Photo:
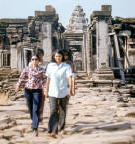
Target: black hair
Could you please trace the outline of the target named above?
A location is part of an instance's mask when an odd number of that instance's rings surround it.
[[[64,56],[68,56],[68,60],[72,61],[72,51],[69,49],[63,49],[63,52]]]
[[[40,55],[38,56],[42,55],[40,54],[44,55],[44,53],[43,49],[39,48],[36,50],[36,55]]]
[[[55,62],[56,62],[55,59],[55,55],[56,53],[62,55],[62,62],[66,61],[65,60],[64,55],[62,50],[57,49],[57,50],[52,53],[52,60],[50,61]]]
[[[39,55],[35,54],[33,54],[31,58],[31,60],[33,56],[37,57],[37,58],[40,62],[40,58]]]
[[[61,50],[63,51],[64,56],[69,56],[69,51],[65,49]]]

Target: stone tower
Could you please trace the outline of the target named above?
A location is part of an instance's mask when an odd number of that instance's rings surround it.
[[[65,32],[69,33],[73,32],[74,33],[84,33],[82,32],[86,31],[87,27],[87,19],[85,18],[85,14],[81,6],[77,5],[75,8],[69,21],[69,25],[67,27],[67,31]]]
[[[75,70],[78,71],[86,71],[86,42],[86,38],[85,34],[87,30],[87,19],[85,18],[85,14],[81,6],[77,5],[79,6],[76,6],[69,21],[69,25],[68,25],[66,30],[64,34],[65,43],[64,48],[69,49],[72,51],[73,57],[73,61],[75,65]]]

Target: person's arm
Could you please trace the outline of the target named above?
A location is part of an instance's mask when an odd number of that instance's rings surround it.
[[[70,66],[71,64],[72,73],[75,73],[74,65],[71,61],[71,63]]]
[[[69,87],[69,91],[70,95],[74,95],[72,93],[72,79],[71,75],[68,79]]]
[[[72,80],[71,84],[72,82],[72,94],[74,97],[75,93],[75,77],[70,78],[72,79],[71,82]]]
[[[72,83],[72,73],[73,75],[72,70],[70,65],[67,65],[67,74],[69,86],[69,91],[70,95],[74,96],[75,94],[75,92],[73,88],[74,86]]]
[[[27,68],[25,68],[21,74],[18,81],[16,85],[15,92],[18,92],[21,86],[23,86],[25,84],[25,80],[27,76]]]
[[[75,72],[74,65],[75,64],[71,63],[72,75],[72,95],[75,95]]]
[[[45,74],[45,70],[43,68],[42,78],[42,82],[43,88],[46,87],[46,80],[47,76]]]
[[[45,97],[48,97],[49,86],[50,82],[50,79],[51,71],[49,63],[46,70],[46,75],[45,73],[46,77],[47,77],[45,86],[44,91]]]
[[[44,89],[44,93],[46,97],[48,97],[48,93],[50,81],[50,78],[48,76],[46,82],[46,87]]]

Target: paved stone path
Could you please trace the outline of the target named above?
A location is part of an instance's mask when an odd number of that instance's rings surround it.
[[[0,105],[0,144],[135,144],[135,98],[129,98],[124,102],[119,100],[120,94],[117,89],[108,87],[104,88],[78,88],[76,96],[71,97],[69,102],[66,123],[66,129],[65,127],[66,134],[63,135],[59,134],[57,139],[51,138],[47,135],[47,126],[49,114],[49,105],[48,98],[45,102],[44,113],[44,118],[43,122],[39,126],[39,137],[34,137],[32,134],[31,125],[31,121],[28,114],[25,99],[23,95],[15,101],[9,101],[6,103],[2,102]]]

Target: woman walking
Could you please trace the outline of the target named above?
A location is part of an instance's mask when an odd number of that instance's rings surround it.
[[[39,56],[39,66],[45,70],[46,72],[46,69],[48,64],[49,63],[43,60],[44,54],[44,53],[43,49],[39,48],[38,48],[35,53],[37,53],[35,54]],[[45,96],[43,91],[42,96],[40,103],[39,114],[39,121],[42,122],[43,120],[43,112],[44,108]],[[30,62],[29,65],[29,67],[32,67],[32,62]]]
[[[72,72],[72,92],[74,96],[75,94],[75,77],[76,75],[75,74],[74,65],[72,61],[71,54],[69,50],[65,50],[64,48],[63,52],[64,56],[64,63],[69,64],[71,66]],[[68,96],[67,104],[69,101],[70,96]]]
[[[39,64],[40,68],[41,66],[46,72],[46,69],[48,64],[49,63],[43,60],[44,54],[44,53],[43,49],[38,48],[36,52],[36,55],[38,55],[40,59]],[[45,96],[43,91],[42,95],[42,99],[40,103],[39,114],[39,121],[42,122],[43,120],[43,112],[44,108]],[[43,89],[44,89],[44,88],[43,87]]]
[[[40,104],[42,97],[42,89],[45,84],[45,73],[44,69],[39,66],[39,61],[40,59],[38,55],[33,55],[31,59],[31,63],[32,65],[25,68],[21,74],[15,90],[15,92],[18,92],[20,87],[22,87],[24,84],[27,79],[27,81],[25,85],[25,93],[24,93],[26,98],[28,107],[32,121],[32,125],[33,131],[35,136],[38,136],[38,132],[39,118],[39,112]]]
[[[58,123],[59,125],[59,131],[63,131],[65,126],[66,110],[67,99],[68,91],[68,84],[69,86],[70,95],[72,95],[72,91],[71,82],[72,71],[70,65],[65,63],[64,62],[64,56],[62,51],[60,50],[59,50],[55,52],[52,57],[52,62],[49,64],[48,65],[46,72],[47,79],[46,86],[46,90],[45,94],[48,98],[49,95],[50,107],[50,116],[48,126],[48,131],[49,135],[55,138],[57,138],[56,137],[58,133]],[[60,118],[61,122],[59,124],[59,120]]]

